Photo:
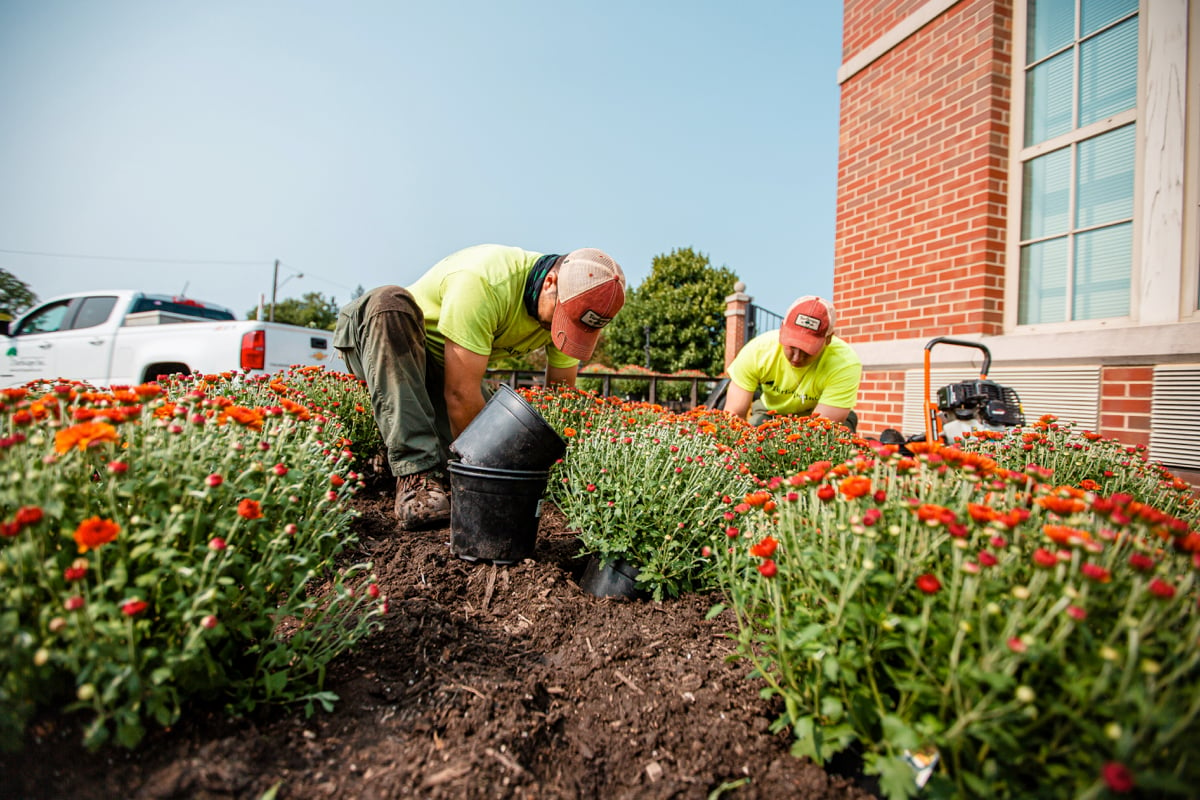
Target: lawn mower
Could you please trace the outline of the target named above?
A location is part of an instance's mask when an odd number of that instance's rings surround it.
[[[899,431],[889,428],[881,434],[880,441],[885,444],[903,445],[913,442],[937,440],[947,444],[970,431],[983,430],[1002,432],[1025,423],[1020,398],[1013,389],[998,384],[987,378],[991,357],[989,349],[980,343],[937,336],[926,343],[924,350],[924,403],[925,433],[905,437]],[[930,399],[931,377],[931,354],[933,347],[939,344],[945,344],[974,348],[983,352],[983,361],[979,378],[946,385],[938,389],[936,402]]]

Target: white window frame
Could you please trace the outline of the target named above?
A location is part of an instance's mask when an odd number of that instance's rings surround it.
[[[1144,113],[1145,81],[1145,41],[1144,18],[1147,2],[1143,0],[1138,8],[1138,95],[1135,108],[1126,110],[1028,147],[1024,146],[1026,90],[1027,14],[1027,0],[1019,0],[1014,5],[1012,81],[1013,89],[1009,183],[1007,270],[1004,330],[1034,333],[1130,325],[1137,318],[1140,298],[1141,228],[1142,206],[1140,195],[1143,184],[1143,137],[1140,123]],[[1133,237],[1130,271],[1130,311],[1129,316],[1044,323],[1019,324],[1022,203],[1025,165],[1037,157],[1065,148],[1073,148],[1082,142],[1132,123],[1137,126],[1134,160]],[[1069,301],[1075,265],[1074,241],[1084,229],[1076,225],[1074,217],[1075,204],[1071,201],[1069,235],[1072,252],[1067,288]],[[1076,43],[1072,99],[1073,107],[1078,105],[1078,47]],[[1076,156],[1071,152],[1072,198],[1076,191]],[[1078,110],[1073,109],[1073,120]]]

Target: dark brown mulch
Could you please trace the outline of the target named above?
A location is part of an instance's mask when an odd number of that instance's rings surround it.
[[[273,790],[276,798],[769,798],[865,800],[873,796],[853,781],[789,755],[789,736],[768,732],[778,708],[758,696],[761,681],[747,679],[748,663],[733,661],[728,612],[711,621],[704,619],[716,596],[690,596],[661,603],[594,598],[577,586],[587,563],[578,556],[578,541],[552,506],[542,518],[535,558],[510,567],[466,563],[450,555],[448,529],[412,534],[397,534],[390,518],[390,494],[369,488],[356,497],[361,550],[371,560],[391,607],[386,628],[332,664],[326,687],[341,696],[334,711],[309,717],[279,712],[258,719],[228,719],[217,710],[192,712],[170,731],[153,731],[134,753],[114,748],[91,754],[81,749],[79,720],[50,715],[35,722],[23,753],[0,755],[0,798],[99,800],[103,798],[260,798]]]

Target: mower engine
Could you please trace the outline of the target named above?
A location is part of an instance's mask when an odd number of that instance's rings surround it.
[[[979,379],[950,384],[939,389],[937,393],[937,404],[940,427],[947,441],[963,436],[967,431],[982,430],[1002,432],[1009,428],[1024,425],[1024,417],[1019,397],[1014,390],[986,379]]]

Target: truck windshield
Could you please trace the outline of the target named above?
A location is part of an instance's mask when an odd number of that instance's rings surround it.
[[[162,311],[214,320],[234,320],[235,316],[230,312],[222,309],[208,308],[187,303],[181,303],[146,297],[142,297],[136,301],[130,313],[150,311]]]

